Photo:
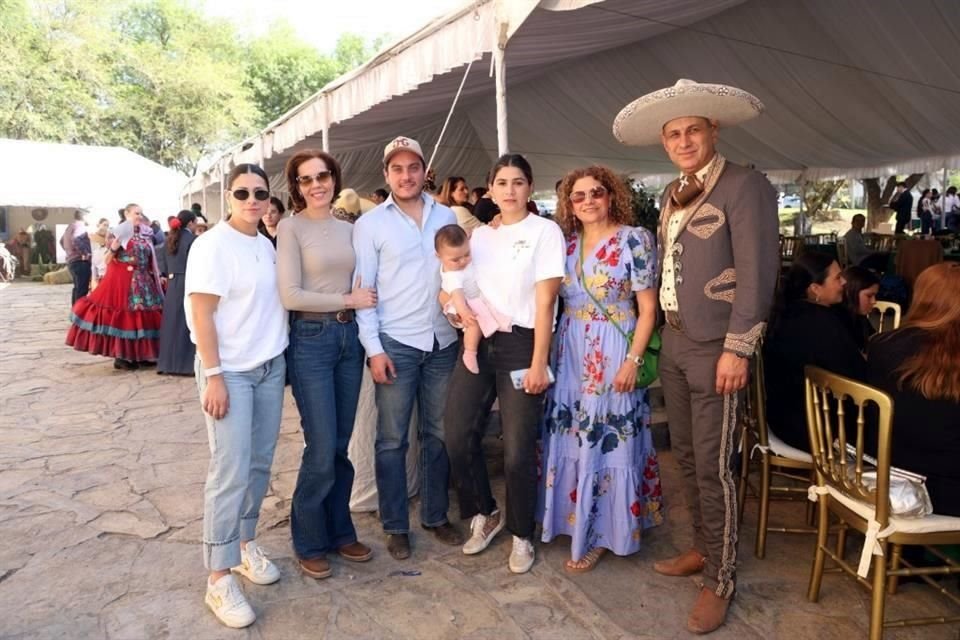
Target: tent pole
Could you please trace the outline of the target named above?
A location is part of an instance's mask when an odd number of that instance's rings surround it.
[[[226,219],[224,214],[225,212],[225,174],[223,160],[221,160],[219,164],[219,181],[220,189],[219,212],[218,222],[222,222]]]
[[[505,78],[505,46],[497,46],[494,50],[494,66],[496,90],[497,127],[498,147],[498,155],[502,155],[509,152],[509,148],[507,122],[507,112]]]
[[[329,95],[325,93],[323,101],[324,112],[321,137],[322,135],[322,150],[327,153],[330,153],[329,144]]]
[[[205,216],[209,214],[207,204],[206,189],[207,185],[206,183],[206,179],[202,179],[201,194],[202,211]]]

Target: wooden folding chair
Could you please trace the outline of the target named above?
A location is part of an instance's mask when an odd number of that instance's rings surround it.
[[[812,366],[805,368],[806,410],[816,481],[810,488],[811,498],[817,499],[818,519],[817,545],[809,584],[808,600],[818,602],[826,557],[872,592],[869,632],[869,640],[881,640],[884,628],[960,622],[960,616],[942,616],[884,621],[885,595],[895,593],[899,576],[917,576],[960,606],[960,598],[937,585],[929,576],[960,573],[960,565],[930,547],[926,548],[946,563],[941,567],[915,568],[901,557],[902,545],[931,545],[960,544],[960,518],[934,515],[923,517],[900,517],[890,513],[890,468],[893,401],[887,393]],[[847,564],[841,548],[835,552],[827,546],[830,515],[840,518],[841,523],[864,534],[865,540],[858,567]],[[878,445],[875,488],[864,483],[864,459],[865,435],[868,430],[876,431]],[[847,461],[846,399],[856,407],[855,458]],[[865,416],[866,405],[874,405],[878,418],[876,425],[868,425]],[[886,557],[887,551],[892,551],[888,568]],[[872,568],[872,580],[867,579]]]
[[[771,496],[788,500],[803,500],[806,504],[807,488],[812,480],[812,457],[807,453],[789,446],[769,431],[765,415],[766,403],[762,349],[762,341],[758,346],[753,358],[750,384],[747,395],[747,410],[743,425],[741,440],[744,454],[741,466],[741,481],[739,489],[739,505],[741,522],[748,485],[759,500],[757,534],[754,552],[757,558],[764,558],[767,532],[790,533],[815,533],[816,529],[809,527],[769,527],[769,515]],[[749,482],[750,469],[755,456],[758,460],[759,487],[751,486]],[[787,484],[773,484],[775,478],[786,480]]]

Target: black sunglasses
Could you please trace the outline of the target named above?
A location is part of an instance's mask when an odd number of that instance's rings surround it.
[[[329,169],[318,173],[312,176],[310,175],[301,175],[296,178],[297,183],[302,186],[307,186],[311,184],[315,181],[318,183],[322,183],[331,179],[332,173]]]
[[[249,189],[243,188],[239,188],[230,192],[233,197],[240,201],[245,201],[250,197],[251,193]],[[259,201],[266,201],[270,196],[269,191],[265,189],[255,189],[253,193],[254,198]]]

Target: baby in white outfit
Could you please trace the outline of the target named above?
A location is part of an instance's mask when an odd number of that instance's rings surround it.
[[[478,357],[478,347],[482,337],[488,337],[499,330],[510,331],[512,322],[510,317],[500,312],[484,297],[477,285],[474,268],[471,263],[469,241],[466,232],[456,224],[443,226],[435,235],[435,249],[441,264],[441,290],[449,295],[449,300],[444,307],[444,313],[457,313],[463,322],[464,340],[464,351],[462,359],[466,368],[473,373],[479,374]]]

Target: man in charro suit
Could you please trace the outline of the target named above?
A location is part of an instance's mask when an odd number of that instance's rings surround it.
[[[765,328],[779,267],[777,195],[763,174],[728,162],[715,148],[720,128],[739,124],[760,114],[764,107],[755,96],[734,87],[680,80],[676,85],[645,95],[624,108],[614,122],[614,136],[627,145],[661,144],[682,175],[665,190],[659,233],[661,264],[660,303],[666,319],[660,368],[672,446],[681,470],[694,528],[693,547],[676,557],[653,564],[656,571],[667,576],[687,576],[702,572],[703,584],[686,624],[692,633],[709,633],[723,624],[736,582],[737,508],[732,462],[736,449],[736,427],[741,395],[748,378],[749,361]]]

